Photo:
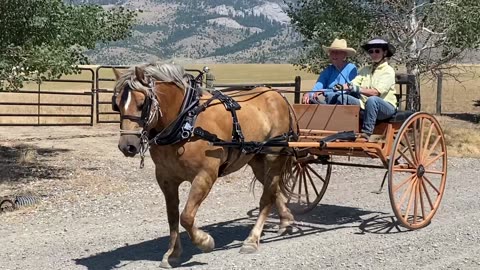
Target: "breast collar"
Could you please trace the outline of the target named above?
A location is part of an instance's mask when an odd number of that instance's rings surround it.
[[[189,138],[193,133],[193,128],[198,114],[193,113],[193,109],[198,106],[200,98],[202,94],[199,86],[193,77],[194,76],[189,76],[189,83],[186,89],[180,112],[176,119],[160,132],[157,132],[152,129],[149,135],[149,144],[166,145],[178,143],[180,141]]]

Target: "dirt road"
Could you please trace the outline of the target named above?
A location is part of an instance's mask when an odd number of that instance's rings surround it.
[[[89,128],[70,127],[58,128],[48,127],[0,128],[0,196],[30,193],[41,199],[36,205],[0,214],[0,269],[158,269],[168,241],[168,228],[163,196],[154,179],[153,164],[148,158],[144,169],[139,170],[139,158],[127,159],[117,149],[117,125]],[[296,217],[296,233],[285,236],[277,236],[275,228],[278,221],[274,213],[268,221],[258,253],[251,255],[239,255],[239,248],[254,224],[260,191],[259,183],[252,193],[250,189],[251,172],[248,168],[219,180],[198,213],[197,223],[215,238],[216,247],[213,252],[205,254],[192,245],[185,231],[181,229],[184,252],[178,269],[480,269],[480,159],[450,158],[446,191],[440,209],[429,226],[418,231],[408,231],[395,225],[387,191],[380,194],[373,193],[379,186],[384,172],[380,170],[335,167],[329,188],[321,205],[306,215]],[[15,158],[29,148],[35,148],[34,164],[20,164]],[[182,200],[186,197],[189,183],[182,185]]]

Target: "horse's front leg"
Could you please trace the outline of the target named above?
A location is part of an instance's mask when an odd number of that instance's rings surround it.
[[[173,181],[169,181],[168,178],[161,177],[157,173],[157,180],[165,198],[167,209],[167,213],[170,232],[169,244],[167,252],[164,255],[161,264],[161,268],[171,268],[170,263],[176,263],[178,260],[182,252],[182,250],[179,233],[179,196],[178,191],[179,187],[179,183]]]
[[[187,202],[180,218],[181,225],[185,228],[191,239],[193,244],[194,244],[204,252],[208,252],[212,251],[215,245],[214,240],[210,235],[194,226],[195,216],[201,204],[209,193],[216,179],[216,175],[209,174],[206,172],[201,172],[193,179]]]

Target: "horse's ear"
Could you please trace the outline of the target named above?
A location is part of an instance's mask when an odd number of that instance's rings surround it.
[[[144,70],[141,68],[137,66],[136,65],[135,70],[136,79],[145,86],[148,86],[148,83],[145,77]]]
[[[120,79],[118,78],[120,78],[122,74],[116,69],[112,67],[113,72],[115,76],[115,79],[118,80]]]

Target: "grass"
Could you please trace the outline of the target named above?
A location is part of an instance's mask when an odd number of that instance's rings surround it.
[[[441,117],[442,125],[446,135],[449,146],[450,155],[480,156],[480,130],[479,126],[480,118],[480,65],[465,66],[465,71],[457,73],[459,81],[446,77],[443,80],[442,111],[453,118]],[[296,76],[301,76],[301,91],[309,91],[315,83],[318,75],[302,71],[292,65],[284,64],[207,64],[215,77],[217,84],[240,83],[250,84],[281,82],[293,83]],[[12,106],[0,106],[0,113],[35,113],[39,111],[43,113],[76,114],[88,114],[91,109],[76,107],[62,107]],[[46,82],[41,85],[42,91],[89,92],[96,87],[90,82],[75,83],[69,82]],[[422,81],[422,110],[434,114],[436,107],[437,83],[433,81]],[[73,96],[40,95],[41,102],[64,103],[90,103],[90,96]],[[36,124],[40,119],[40,123],[67,121],[61,117],[39,119],[28,117],[0,117],[0,123],[12,123],[19,122]],[[0,102],[37,102],[39,96],[35,94],[0,93]],[[65,76],[61,79],[92,80],[92,72],[87,70],[77,75]],[[100,68],[99,73],[99,78],[114,78],[111,68]],[[89,118],[74,118],[68,117],[69,122],[89,123]],[[100,81],[99,88],[111,89],[113,82],[107,81]],[[185,69],[202,69],[204,65],[200,64],[185,65]],[[110,93],[100,94],[100,101],[110,102]],[[38,91],[38,84],[28,84],[25,89]],[[100,111],[110,111],[110,105],[101,105]],[[114,119],[116,116],[104,116],[103,119]],[[288,94],[287,98],[293,102],[293,94]],[[94,71],[98,66],[86,66]]]
[[[480,125],[477,123],[472,123],[461,120],[454,119],[450,117],[442,116],[438,118],[444,132],[447,149],[449,156],[464,157],[480,157]]]

